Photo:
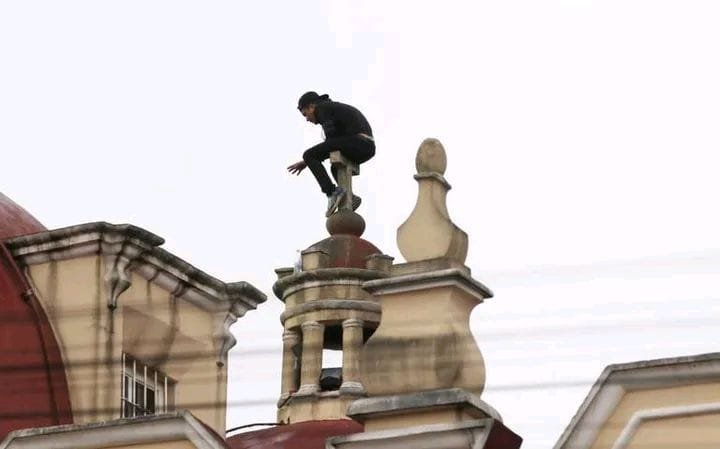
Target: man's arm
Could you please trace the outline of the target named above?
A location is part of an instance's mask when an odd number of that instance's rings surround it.
[[[287,167],[287,170],[292,174],[298,175],[306,168],[307,164],[303,161],[299,161]]]

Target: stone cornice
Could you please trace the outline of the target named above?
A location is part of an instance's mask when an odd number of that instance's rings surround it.
[[[369,416],[378,415],[392,415],[405,414],[409,412],[446,407],[462,408],[468,410],[479,418],[489,417],[502,422],[502,418],[498,412],[488,404],[481,400],[478,395],[459,388],[424,391],[416,393],[365,398],[357,400],[350,405],[347,412],[348,416],[363,423]]]
[[[286,320],[305,313],[321,310],[349,310],[369,312],[380,314],[381,310],[380,304],[372,300],[356,300],[334,299],[325,299],[323,300],[313,300],[285,310],[280,317],[280,321],[284,324]]]
[[[0,449],[84,449],[151,444],[168,443],[172,441],[183,440],[190,442],[197,449],[227,449],[225,442],[186,410],[175,413],[134,418],[128,418],[95,423],[66,425],[18,430],[11,432],[0,444]]]
[[[363,288],[373,294],[392,294],[448,286],[453,285],[463,290],[480,301],[493,296],[492,291],[483,284],[471,277],[465,270],[459,268],[441,269],[440,270],[395,276],[390,277],[383,279],[371,280],[364,283]]]
[[[383,278],[388,276],[387,272],[357,268],[320,268],[309,271],[304,271],[284,276],[277,280],[273,286],[273,291],[280,300],[284,301],[287,296],[299,289],[311,287],[316,287],[328,285],[349,284],[361,286],[366,281],[374,279]]]
[[[247,282],[226,283],[211,276],[158,246],[164,243],[164,239],[144,229],[128,224],[116,225],[105,222],[94,222],[14,238],[4,242],[20,265],[33,265],[55,260],[70,259],[95,254],[106,256],[122,256],[128,260],[129,269],[175,293],[179,296],[192,300],[207,309],[222,310],[231,310],[240,317],[249,309],[253,309],[266,300],[266,295]]]
[[[19,237],[8,240],[4,243],[21,266],[27,266],[94,255],[99,255],[105,259],[106,270],[104,275],[108,308],[113,309],[117,307],[120,295],[131,285],[131,272],[159,286],[179,299],[187,301],[209,312],[221,315],[216,336],[219,341],[218,364],[225,364],[228,350],[236,343],[229,329],[236,320],[266,300],[266,295],[246,281],[226,283],[209,275],[160,247],[165,242],[162,238],[141,228],[127,224],[117,225],[104,222],[94,222]]]
[[[553,449],[585,449],[591,446],[603,424],[613,412],[627,391],[658,388],[667,388],[675,386],[714,382],[720,381],[720,352],[696,355],[668,358],[611,365],[606,367],[555,445]]]

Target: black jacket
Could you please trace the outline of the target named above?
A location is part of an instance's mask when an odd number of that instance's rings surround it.
[[[345,104],[328,100],[316,104],[315,115],[317,122],[322,125],[326,139],[356,135],[361,133],[372,136],[372,130],[367,120],[359,110],[352,106]]]

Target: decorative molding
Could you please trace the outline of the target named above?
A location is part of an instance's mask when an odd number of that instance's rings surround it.
[[[361,291],[364,280],[360,279],[355,279],[339,278],[334,280],[325,280],[307,281],[297,285],[289,286],[283,293],[283,301],[291,295],[306,289],[328,287],[342,286],[349,287],[356,287]]]
[[[355,328],[361,328],[363,327],[365,323],[363,320],[356,318],[349,318],[342,321],[342,328],[344,329]]]
[[[371,432],[365,432],[343,436],[328,438],[326,445],[326,449],[386,449],[409,448],[417,449],[458,448],[474,449],[483,448],[487,442],[493,425],[493,420],[488,418],[458,423],[425,425],[395,429],[382,430]]]
[[[107,292],[107,304],[109,308],[114,310],[117,306],[117,302],[120,295],[129,288],[131,284],[130,273],[130,266],[145,250],[138,250],[139,247],[135,245],[129,245],[123,242],[119,245],[101,245],[102,250],[105,259],[106,271],[104,278]]]
[[[11,432],[0,444],[0,449],[94,449],[100,447],[109,447],[164,443],[183,439],[190,441],[197,449],[228,449],[221,437],[209,430],[189,412],[182,411],[176,413],[123,419],[85,424],[77,424],[18,430]]]
[[[301,328],[303,332],[303,333],[307,331],[308,332],[318,330],[322,330],[324,329],[324,325],[316,321],[306,321],[301,324]]]
[[[490,417],[502,423],[502,417],[494,408],[485,402],[477,395],[460,388],[452,388],[397,395],[379,396],[357,400],[350,404],[346,415],[362,423],[368,416],[381,414],[385,415],[404,414],[409,411],[445,407],[456,407],[474,411],[482,417]]]
[[[350,300],[332,299],[312,300],[294,307],[287,308],[280,316],[280,321],[284,324],[287,320],[302,314],[319,310],[349,310],[375,313],[380,314],[381,310],[380,304],[373,298],[366,300]]]
[[[221,366],[226,363],[228,350],[237,342],[228,329],[237,319],[266,300],[266,295],[247,282],[225,283],[207,274],[160,247],[165,241],[156,235],[136,226],[126,224],[116,225],[104,222],[85,224],[19,237],[5,241],[6,245],[20,265],[27,266],[87,256],[97,255],[104,258],[106,269],[104,277],[107,294],[107,304],[110,309],[116,309],[121,294],[130,288],[133,273],[160,287],[178,299],[187,301],[202,309],[221,316],[216,336],[218,343],[217,363]]]
[[[227,363],[228,352],[238,342],[231,332],[230,327],[239,319],[232,312],[228,312],[225,317],[221,326],[221,332],[215,336],[219,341],[219,346],[216,363],[219,367],[225,366]]]
[[[362,396],[366,396],[366,391],[364,387],[361,382],[357,381],[343,381],[339,389],[340,395]]]
[[[285,275],[277,280],[273,286],[273,291],[277,298],[283,301],[290,295],[304,289],[308,288],[341,285],[361,286],[364,281],[387,277],[388,273],[380,271],[357,268],[320,268],[312,271],[303,271],[289,275]]]
[[[104,222],[95,222],[9,239],[5,243],[19,264],[26,266],[92,255],[104,256],[109,265],[105,277],[109,293],[108,304],[114,307],[120,294],[129,286],[131,271],[174,294],[180,299],[187,300],[204,309],[213,311],[230,310],[238,317],[266,300],[266,296],[255,287],[246,282],[225,283],[207,274],[160,247],[165,242],[162,238],[141,228],[129,224],[117,225]]]
[[[394,294],[440,287],[454,286],[464,291],[481,302],[485,299],[490,298],[494,295],[491,290],[483,284],[473,278],[464,270],[456,268],[451,268],[427,272],[397,276],[387,278],[368,281],[363,284],[363,288],[374,295],[383,295]]]
[[[313,396],[316,396],[318,392],[319,394],[320,388],[318,384],[302,384],[296,393],[291,394],[291,397],[296,398]]]
[[[300,340],[300,336],[299,332],[292,330],[284,330],[282,337],[283,342],[290,345],[296,344]]]
[[[634,414],[623,429],[611,449],[625,449],[628,445],[641,425],[650,420],[661,419],[695,416],[720,412],[720,402],[686,405],[663,408],[649,409],[638,411]]]

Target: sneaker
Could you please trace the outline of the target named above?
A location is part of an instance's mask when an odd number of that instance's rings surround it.
[[[361,197],[354,195],[353,194],[352,201],[352,210],[354,211],[358,209],[362,202],[362,201]]]
[[[328,206],[326,214],[326,217],[330,217],[338,208],[346,192],[343,187],[337,186],[332,194],[328,196]]]

